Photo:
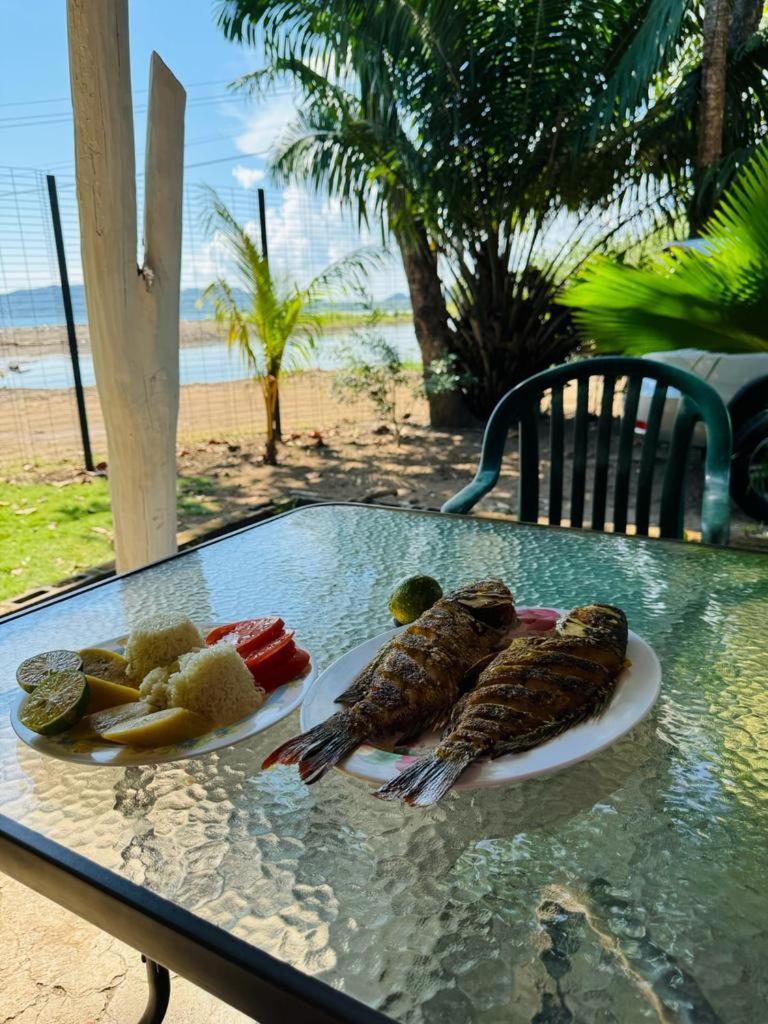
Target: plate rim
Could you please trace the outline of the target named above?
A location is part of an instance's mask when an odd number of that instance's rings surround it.
[[[22,703],[29,694],[19,688],[19,694],[10,702],[9,717],[12,728],[18,739],[35,752],[59,761],[101,768],[118,768],[176,762],[202,756],[243,742],[276,725],[302,704],[317,676],[316,662],[312,650],[304,646],[310,655],[310,663],[304,674],[285,686],[297,685],[295,694],[279,710],[279,714],[256,728],[250,728],[267,707],[272,694],[268,694],[264,703],[250,715],[228,726],[218,726],[202,736],[179,744],[148,748],[112,745],[98,748],[109,752],[114,747],[116,757],[107,761],[95,760],[91,753],[74,751],[56,742],[56,738],[34,733],[20,722],[19,713]],[[127,633],[89,645],[93,647],[111,650],[124,647]],[[198,628],[204,634],[226,622],[206,624]],[[231,730],[233,734],[215,735],[221,729]],[[194,747],[195,742],[204,740],[207,736],[211,739]]]
[[[648,716],[658,700],[661,691],[662,669],[660,660],[654,648],[640,635],[628,629],[628,642],[638,645],[650,662],[652,677],[642,709],[630,722],[614,735],[547,767],[537,768],[501,777],[490,777],[482,775],[482,767],[489,762],[484,758],[468,770],[477,773],[459,780],[452,788],[458,790],[493,788],[551,774],[590,758],[610,747],[637,726]],[[341,662],[375,641],[380,641],[373,654],[388,640],[404,630],[406,626],[398,626],[380,632],[347,651],[316,676],[306,693],[300,709],[300,727],[303,732],[320,722],[309,718],[312,696],[322,688],[325,677],[331,674]],[[335,766],[337,770],[373,785],[379,786],[399,774],[399,770],[392,772],[392,764],[381,760],[379,773],[371,773],[371,766],[356,760],[361,757],[357,749],[344,761]],[[549,606],[518,606],[517,612],[548,610],[563,615],[567,614],[566,610]],[[573,733],[571,729],[533,749],[539,751]],[[499,765],[534,751],[528,751],[521,754],[508,754],[495,759],[493,763]],[[609,711],[617,696],[618,687],[604,713]],[[577,729],[590,724],[586,722],[572,728]],[[393,754],[393,759],[404,756]]]

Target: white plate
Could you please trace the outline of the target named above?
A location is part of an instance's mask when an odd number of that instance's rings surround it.
[[[72,739],[64,734],[58,737],[45,737],[31,731],[19,721],[19,710],[26,695],[23,691],[11,709],[10,718],[13,729],[22,741],[39,752],[58,759],[79,763],[112,767],[159,763],[199,756],[243,741],[274,725],[298,706],[304,698],[315,676],[313,657],[305,675],[273,691],[261,707],[251,715],[234,724],[218,728],[202,736],[169,746],[150,748],[124,746],[97,740]],[[125,637],[92,644],[91,646],[122,652]],[[202,629],[204,634],[214,628],[215,624]]]
[[[454,788],[470,788],[494,786],[526,779],[551,772],[582,760],[607,747],[627,732],[647,715],[658,697],[661,680],[661,666],[653,648],[630,630],[626,657],[632,663],[621,675],[611,702],[601,716],[574,727],[550,741],[522,754],[506,755],[493,760],[485,759],[469,767]],[[302,731],[313,728],[341,709],[335,701],[373,657],[383,644],[401,630],[392,629],[366,641],[347,653],[321,674],[309,689],[302,705],[300,718]],[[438,742],[438,736],[431,734],[421,738],[418,742],[395,752],[383,745],[362,744],[339,768],[353,775],[377,784],[389,781]],[[520,608],[517,614],[536,613],[543,610]],[[523,628],[521,635],[531,630]]]

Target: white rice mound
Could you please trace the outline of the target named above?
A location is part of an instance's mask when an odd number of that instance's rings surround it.
[[[179,670],[171,674],[166,683],[166,698],[168,707],[183,707],[207,718],[218,725],[228,725],[238,721],[257,710],[267,697],[265,691],[255,686],[253,679],[243,660],[231,644],[222,643],[182,655],[179,659]]]
[[[125,648],[125,656],[129,662],[127,673],[135,679],[142,679],[155,668],[168,665],[180,656],[203,646],[203,638],[194,623],[188,617],[170,614],[152,616],[138,623],[130,633]]]
[[[168,683],[170,675],[170,668],[161,666],[150,671],[144,678],[139,687],[141,698],[159,709],[166,709],[168,705]]]

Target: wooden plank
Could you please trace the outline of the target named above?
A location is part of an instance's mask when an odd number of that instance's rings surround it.
[[[127,0],[68,0],[68,31],[82,258],[95,373],[107,434],[109,477],[115,528],[116,561],[119,572],[165,556],[176,550],[175,437],[178,402],[178,304],[181,225],[180,220],[184,92],[162,63],[153,56],[149,101],[145,237],[148,259],[142,268],[137,267],[137,229],[134,144],[130,73]]]
[[[574,422],[573,447],[573,477],[572,481],[570,522],[572,527],[582,527],[584,506],[588,434],[588,402],[589,380],[586,378],[578,380],[577,389],[576,413]]]
[[[562,516],[564,445],[563,384],[555,384],[551,390],[550,433],[550,472],[549,495],[549,522],[554,525],[560,525]]]
[[[605,376],[603,383],[603,392],[598,423],[592,520],[592,529],[603,530],[605,525],[606,511],[607,487],[611,435],[613,420],[613,404],[616,378]]]

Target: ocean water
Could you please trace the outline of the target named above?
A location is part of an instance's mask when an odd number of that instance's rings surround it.
[[[0,356],[0,389],[18,388],[47,390],[73,387],[72,365],[67,352],[42,355],[32,358]],[[249,376],[244,363],[238,353],[229,351],[225,343],[217,339],[197,345],[182,347],[180,351],[180,377],[182,385],[196,383],[216,383],[245,379]],[[327,370],[338,369],[343,363],[343,347],[352,343],[353,337],[349,330],[322,336],[308,368]],[[419,362],[421,358],[412,323],[377,324],[375,331],[395,347],[403,360]],[[84,386],[96,384],[91,353],[80,353],[80,371]],[[11,365],[19,367],[13,371]]]

